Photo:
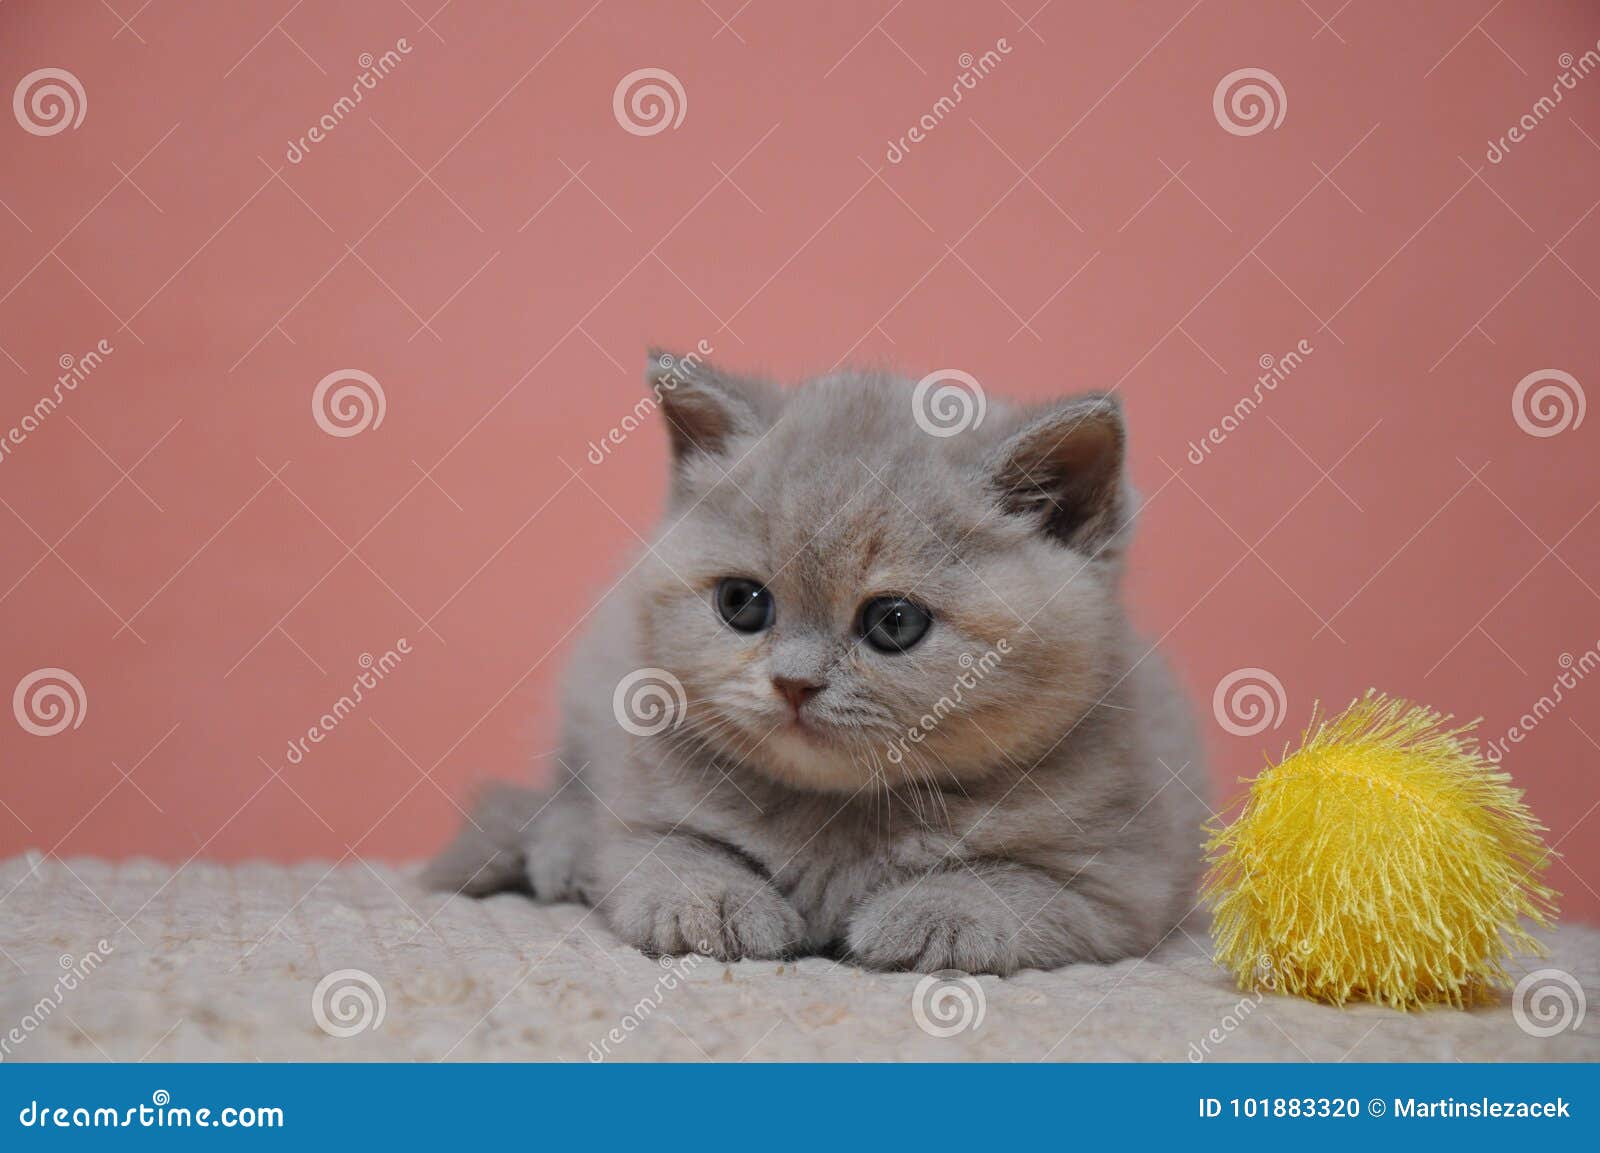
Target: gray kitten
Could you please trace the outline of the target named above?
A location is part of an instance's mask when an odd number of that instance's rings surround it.
[[[547,901],[585,901],[622,937],[648,953],[707,952],[724,960],[827,952],[873,968],[1001,973],[1147,953],[1190,911],[1199,863],[1205,779],[1184,703],[1161,662],[1131,631],[1117,595],[1134,498],[1124,476],[1125,432],[1119,405],[1107,395],[1086,395],[1034,410],[993,401],[958,430],[937,424],[953,397],[880,375],[834,374],[787,390],[662,355],[648,375],[671,436],[673,471],[668,513],[643,558],[595,610],[568,677],[559,773],[548,790],[491,789],[466,828],[425,873],[432,885],[476,895],[516,887]]]

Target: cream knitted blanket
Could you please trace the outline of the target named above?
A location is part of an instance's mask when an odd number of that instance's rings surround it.
[[[725,964],[704,958],[650,959],[619,942],[589,909],[538,905],[508,894],[479,902],[424,892],[405,870],[367,863],[219,866],[17,858],[0,862],[0,1059],[227,1060],[337,1059],[504,1060],[1539,1060],[1600,1059],[1600,930],[1567,925],[1549,937],[1551,956],[1523,967],[1553,972],[1527,988],[1520,1022],[1509,994],[1494,1008],[1402,1014],[1365,1005],[1339,1010],[1278,996],[1240,993],[1207,959],[1204,922],[1185,924],[1146,959],[998,977],[936,979],[870,972],[825,960]]]

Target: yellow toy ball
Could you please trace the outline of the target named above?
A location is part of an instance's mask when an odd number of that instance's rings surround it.
[[[1299,748],[1250,782],[1242,813],[1228,826],[1208,825],[1210,869],[1202,895],[1213,911],[1217,963],[1237,974],[1241,989],[1264,987],[1338,1005],[1357,998],[1403,1010],[1439,1002],[1464,1007],[1512,983],[1502,961],[1513,952],[1544,954],[1521,920],[1550,928],[1556,894],[1533,879],[1552,856],[1540,836],[1543,831],[1508,778],[1480,755],[1472,724],[1452,729],[1446,715],[1370,691],[1340,714],[1318,723],[1316,709]]]

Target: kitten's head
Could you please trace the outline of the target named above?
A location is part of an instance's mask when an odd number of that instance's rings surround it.
[[[1086,395],[1030,410],[990,400],[980,420],[953,434],[930,419],[927,391],[905,381],[866,373],[826,376],[789,389],[727,374],[695,361],[653,355],[649,379],[669,429],[674,465],[668,514],[642,573],[641,655],[681,680],[689,703],[672,737],[710,746],[746,767],[804,788],[835,791],[967,779],[1033,763],[1111,686],[1124,627],[1116,588],[1133,502],[1124,478],[1124,431],[1120,407],[1107,395]]]

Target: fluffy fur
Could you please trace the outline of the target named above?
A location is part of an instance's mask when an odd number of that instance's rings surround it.
[[[426,875],[435,886],[475,894],[520,887],[542,900],[587,902],[642,951],[757,958],[828,952],[872,968],[1004,972],[1144,954],[1192,908],[1202,837],[1204,776],[1184,705],[1161,661],[1129,628],[1118,595],[1134,498],[1124,479],[1125,431],[1118,404],[1097,394],[1029,410],[992,400],[981,424],[934,437],[913,418],[913,384],[879,375],[835,374],[786,389],[663,356],[648,375],[672,436],[673,470],[667,515],[641,561],[597,609],[568,674],[560,768],[546,792],[496,788]],[[884,654],[861,641],[860,605],[886,593],[911,597],[934,615],[926,639],[906,653]],[[620,723],[613,706],[619,683],[641,668],[681,683],[685,705],[642,737]],[[775,621],[767,632],[740,634],[719,618],[712,595],[722,577],[757,579],[775,596]],[[797,707],[774,686],[775,677],[826,685]]]

